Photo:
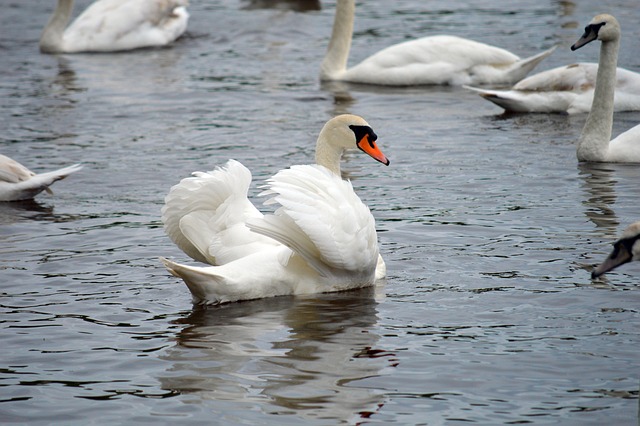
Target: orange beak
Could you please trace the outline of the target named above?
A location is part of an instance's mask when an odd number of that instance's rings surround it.
[[[388,166],[390,162],[382,152],[377,146],[375,141],[369,141],[369,135],[365,134],[357,143],[357,147],[370,156],[376,160]]]

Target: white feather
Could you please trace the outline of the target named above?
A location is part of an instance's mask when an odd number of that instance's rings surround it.
[[[146,47],[163,46],[176,40],[186,29],[189,15],[186,10],[188,0],[97,0],[92,4],[65,29],[70,18],[73,7],[73,0],[58,0],[58,5],[41,36],[40,45],[41,51],[51,53],[103,52],[128,50]]]

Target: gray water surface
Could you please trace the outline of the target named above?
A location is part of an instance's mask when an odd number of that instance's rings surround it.
[[[188,34],[169,48],[113,54],[41,55],[36,43],[55,2],[11,1],[2,5],[0,41],[0,151],[39,172],[82,161],[86,168],[53,186],[55,196],[39,195],[34,203],[0,203],[1,360],[0,371],[0,422],[24,424],[280,424],[483,424],[634,425],[638,423],[640,266],[628,265],[598,281],[590,280],[591,267],[607,256],[611,243],[628,223],[639,219],[640,166],[576,163],[575,144],[586,115],[501,115],[500,109],[459,87],[384,88],[319,83],[317,73],[329,39],[335,1],[307,2],[309,11],[290,10],[291,2],[192,1]],[[380,288],[305,297],[285,297],[204,308],[193,307],[187,287],[163,269],[158,256],[191,262],[163,233],[159,212],[169,188],[194,170],[210,170],[233,157],[249,167],[258,183],[288,165],[312,162],[315,140],[322,124],[337,113],[359,113],[370,122],[392,164],[387,168],[356,152],[345,157],[344,169],[377,220],[381,250],[388,267],[388,281]],[[595,13],[611,12],[620,19],[624,33],[619,65],[640,73],[640,11],[636,1],[532,2],[359,1],[351,64],[392,43],[428,34],[449,33],[504,47],[523,57],[559,44],[559,48],[538,70],[579,61],[597,61],[597,44],[570,53],[569,48]],[[640,113],[616,114],[614,134],[640,123]],[[249,195],[259,204],[257,184]],[[90,3],[78,0],[77,11]]]

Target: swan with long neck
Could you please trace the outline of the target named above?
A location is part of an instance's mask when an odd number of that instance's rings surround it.
[[[346,68],[352,41],[355,13],[355,0],[337,0],[333,28],[327,51],[321,65],[320,78],[325,81],[342,81],[358,83],[398,86],[421,85],[504,84],[512,84],[524,78],[535,66],[552,53],[555,47],[528,58],[522,59],[507,50],[455,36],[440,35],[415,39],[388,47],[373,55],[351,68]]]
[[[40,38],[40,50],[44,53],[112,52],[167,45],[177,39],[186,29],[189,16],[186,9],[189,0],[98,0],[93,3],[67,27],[73,10],[74,0],[58,0],[57,5]]]
[[[619,239],[613,244],[614,248],[608,257],[592,271],[592,278],[596,278],[626,263],[634,261],[640,261],[640,220],[628,226]]]
[[[162,210],[162,220],[167,234],[175,244],[193,259],[213,266],[190,266],[162,259],[168,270],[187,284],[195,303],[212,304],[276,296],[337,291],[369,286],[386,275],[386,267],[379,253],[374,218],[353,190],[350,182],[341,179],[340,162],[343,151],[358,148],[385,165],[390,163],[376,144],[377,136],[362,117],[345,114],[329,120],[320,132],[316,145],[316,164],[295,166],[280,171],[267,181],[265,195],[270,196],[266,203],[279,205],[274,214],[262,215],[247,198],[251,177],[250,171],[237,161],[229,160],[226,165],[210,172],[197,172],[171,188]]]
[[[49,186],[56,182],[81,169],[81,165],[77,164],[53,171],[37,174],[33,172],[26,167],[9,157],[0,154],[0,201],[19,201],[32,199],[38,194],[43,191],[53,194]]]
[[[600,53],[593,102],[588,116],[579,139],[577,149],[577,157],[579,161],[596,162],[617,162],[636,163],[640,162],[640,124],[611,140],[613,121],[617,60],[620,43],[621,30],[618,22],[615,17],[607,14],[602,14],[594,17],[586,27],[583,36],[570,48],[574,51],[595,40],[601,41]]]

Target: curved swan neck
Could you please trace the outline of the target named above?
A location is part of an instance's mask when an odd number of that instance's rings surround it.
[[[325,167],[334,173],[338,176],[341,176],[341,171],[340,162],[344,150],[341,148],[337,148],[336,144],[331,143],[331,140],[329,139],[322,132],[317,140],[315,158],[317,164]]]
[[[333,79],[335,75],[346,70],[352,39],[355,11],[355,0],[337,0],[334,20],[331,37],[324,59],[321,65],[321,79],[325,80],[329,79]]]
[[[579,140],[578,149],[578,159],[582,161],[602,161],[606,155],[612,132],[616,79],[617,59],[619,47],[619,38],[614,40],[602,42],[600,52],[595,91],[591,109]]]
[[[72,13],[74,0],[58,0],[56,8],[54,12],[47,23],[40,39],[40,51],[47,53],[54,53],[63,51],[62,44],[64,31],[70,19]]]

